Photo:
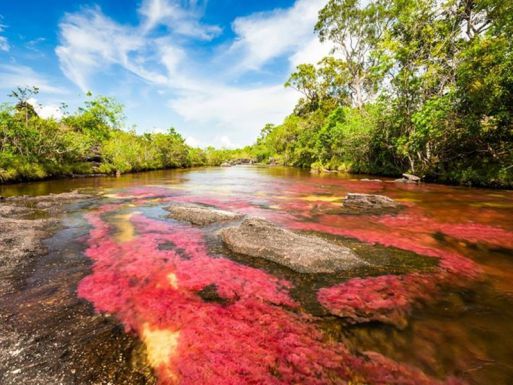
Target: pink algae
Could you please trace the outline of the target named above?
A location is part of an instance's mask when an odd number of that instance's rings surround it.
[[[457,238],[483,242],[493,242],[499,239],[507,239],[503,230],[482,224],[462,223],[456,225],[438,222],[426,215],[417,207],[408,203],[402,213],[388,216],[314,214],[318,208],[333,207],[341,203],[323,200],[323,196],[319,194],[319,200],[303,199],[305,193],[313,195],[320,190],[316,184],[295,184],[284,186],[285,192],[270,192],[267,196],[268,206],[278,206],[279,210],[269,210],[244,197],[200,196],[171,192],[163,200],[167,202],[188,202],[199,203],[256,216],[262,216],[295,230],[313,231],[351,237],[367,243],[381,245],[410,251],[438,259],[438,266],[432,273],[417,273],[400,276],[387,275],[374,278],[357,278],[330,288],[321,289],[318,294],[318,301],[332,313],[347,318],[350,322],[380,321],[403,327],[410,312],[417,304],[435,300],[440,288],[444,286],[457,286],[464,285],[478,277],[480,270],[474,262],[453,251],[440,247],[434,239],[433,234],[437,232],[447,233]],[[344,188],[351,187],[352,191],[368,192],[380,185],[372,186],[354,181],[344,181]],[[152,193],[152,187],[135,191],[140,195],[150,197]],[[159,189],[153,192],[159,195],[163,192]]]
[[[344,345],[327,339],[315,326],[315,319],[302,313],[288,293],[292,285],[258,269],[241,265],[223,257],[209,255],[202,232],[195,228],[153,220],[139,214],[133,214],[129,219],[135,230],[135,237],[125,242],[117,242],[112,236],[112,227],[108,221],[108,215],[123,206],[108,205],[87,216],[92,227],[86,253],[93,261],[93,272],[80,283],[78,290],[80,296],[92,302],[97,310],[115,315],[128,331],[136,333],[145,343],[149,358],[162,385],[175,384],[233,385],[240,384],[305,384],[309,385],[361,383],[376,384],[441,384],[417,369],[390,360],[377,353],[369,352],[356,355],[348,351]],[[212,284],[225,303],[205,301],[198,293]],[[445,383],[456,384],[457,380],[450,379]]]
[[[355,228],[343,229],[317,223],[304,223],[294,225],[295,228],[312,230],[353,237],[364,242],[412,251],[421,255],[432,257],[438,259],[438,264],[432,273],[414,273],[402,275],[386,275],[377,277],[361,278],[355,278],[332,287],[320,289],[317,296],[320,303],[333,314],[346,318],[351,322],[379,321],[395,325],[401,328],[406,326],[408,316],[415,305],[436,300],[440,288],[445,286],[456,287],[463,286],[479,277],[480,269],[474,262],[455,252],[438,248],[431,244],[431,237],[422,237],[422,234],[408,233],[403,232],[400,237],[392,232],[387,233],[376,229],[361,229]]]
[[[414,304],[419,302],[433,299],[436,292],[437,279],[431,275],[415,273],[401,276],[387,275],[370,278],[356,278],[339,285],[319,290],[318,295],[319,302],[334,314],[347,318],[352,322],[378,321],[391,324],[403,329],[407,324],[407,318]]]

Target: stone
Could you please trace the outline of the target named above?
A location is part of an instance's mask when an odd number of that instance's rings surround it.
[[[405,173],[401,175],[403,176],[403,177],[408,180],[408,181],[417,183],[420,182],[421,178],[417,176],[412,174]]]
[[[220,231],[221,238],[229,249],[237,253],[265,259],[287,267],[297,272],[304,273],[332,273],[350,270],[368,264],[361,259],[349,248],[329,242],[319,237],[302,235],[282,228],[264,219],[256,218],[247,218],[239,226],[226,228]]]
[[[371,194],[355,193],[348,193],[343,202],[343,207],[347,209],[361,210],[366,211],[373,210],[396,209],[400,207],[399,204],[392,199],[386,196],[380,195]]]
[[[170,218],[181,221],[189,222],[195,225],[204,226],[215,223],[238,220],[243,218],[242,214],[226,211],[204,206],[192,204],[186,204],[182,205],[173,205],[166,208],[169,213]]]

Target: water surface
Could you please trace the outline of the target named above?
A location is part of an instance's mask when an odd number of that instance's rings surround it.
[[[83,257],[93,260],[92,273],[79,283],[77,295],[91,302],[99,312],[112,314],[125,329],[143,341],[148,361],[163,384],[304,383],[427,383],[510,384],[513,376],[513,192],[426,184],[420,185],[395,184],[391,180],[365,181],[363,177],[310,174],[299,170],[284,168],[234,167],[150,172],[113,178],[61,180],[0,187],[0,195],[38,195],[79,189],[101,194],[97,201],[81,214]],[[350,247],[370,263],[369,269],[334,275],[301,275],[275,264],[230,253],[215,234],[223,224],[200,228],[168,219],[165,206],[185,202],[197,203],[266,218],[285,227],[318,235]],[[351,191],[387,195],[405,206],[399,212],[370,215],[341,211],[342,198]],[[58,233],[54,239],[65,247],[68,240]]]

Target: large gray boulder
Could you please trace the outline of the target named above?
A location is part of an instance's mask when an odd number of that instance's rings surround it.
[[[191,204],[184,204],[182,205],[173,205],[166,208],[166,209],[170,214],[168,216],[176,220],[189,222],[196,225],[204,226],[219,222],[231,221],[243,218],[242,214],[221,210],[209,207]]]
[[[400,205],[392,199],[386,196],[380,195],[371,194],[355,193],[348,193],[343,202],[343,208],[350,209],[366,211],[374,211],[396,209],[400,207]]]
[[[249,218],[244,220],[240,226],[225,228],[220,233],[222,239],[229,249],[237,253],[266,259],[282,265],[301,273],[331,273],[348,270],[368,264],[355,255],[349,248],[332,243],[318,237],[301,235],[282,228],[266,220],[258,218]]]

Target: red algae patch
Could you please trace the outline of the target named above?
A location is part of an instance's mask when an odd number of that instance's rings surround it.
[[[318,297],[319,302],[333,314],[346,318],[351,322],[357,322],[378,321],[392,324],[401,328],[406,326],[408,317],[414,306],[422,302],[428,302],[436,300],[439,290],[442,286],[457,287],[468,285],[472,281],[479,278],[480,268],[472,261],[457,253],[434,247],[430,244],[431,237],[398,237],[392,232],[387,233],[374,229],[359,229],[355,227],[348,229],[335,228],[327,225],[311,223],[294,224],[299,228],[353,237],[361,241],[411,251],[421,255],[438,259],[438,265],[432,273],[413,273],[400,276],[393,275],[365,278],[355,278],[341,284],[332,287],[319,290]]]
[[[318,293],[318,301],[332,313],[342,317],[348,318],[351,323],[359,322],[378,321],[391,324],[401,328],[406,327],[408,317],[415,303],[432,299],[436,293],[436,279],[432,276],[425,274],[414,274],[401,276],[387,275],[370,278],[354,278],[345,283],[332,287],[320,289]]]
[[[124,326],[127,332],[135,333],[145,343],[148,361],[154,369],[161,385],[180,384],[208,385],[265,384],[281,385],[296,384],[316,385],[331,384],[395,384],[410,385],[458,384],[458,380],[450,379],[444,382],[429,377],[417,369],[388,359],[378,353],[368,352],[354,355],[343,344],[327,339],[316,326],[316,318],[302,312],[290,295],[291,284],[259,269],[242,265],[221,256],[209,255],[202,229],[155,220],[136,213],[126,218],[134,228],[133,236],[120,242],[112,235],[116,225],[109,222],[110,212],[115,215],[122,205],[106,205],[87,216],[92,227],[86,253],[94,262],[92,274],[81,281],[78,290],[79,296],[93,303],[97,311],[113,314]],[[207,291],[219,300],[209,301],[204,298]]]

